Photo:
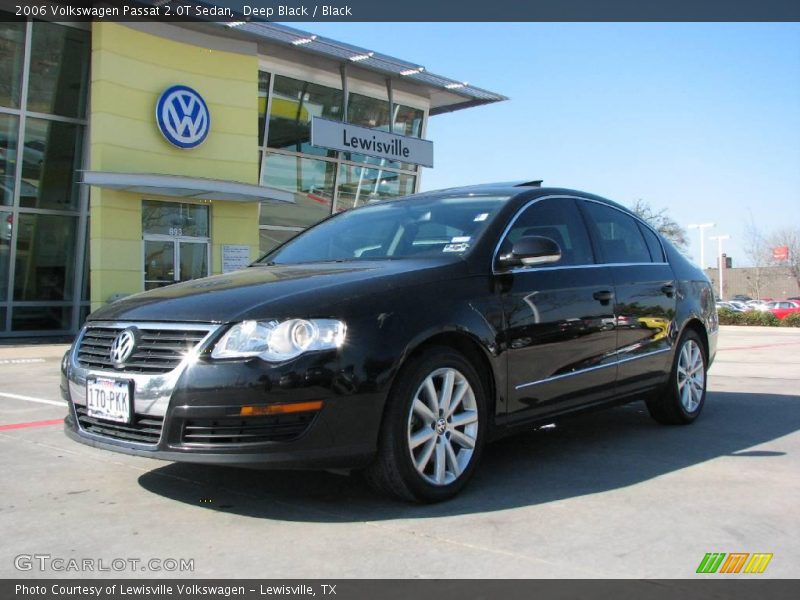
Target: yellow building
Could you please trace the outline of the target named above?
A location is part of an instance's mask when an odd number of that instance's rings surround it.
[[[421,165],[431,166],[432,144],[424,140],[428,116],[505,99],[499,95],[427,72],[421,66],[272,23],[221,24],[1,22],[0,26],[0,279],[0,337],[75,333],[89,312],[118,298],[163,285],[243,267],[263,253],[329,215],[368,202],[418,191]],[[327,124],[328,137],[312,139],[312,122]],[[344,145],[330,137],[341,130]]]

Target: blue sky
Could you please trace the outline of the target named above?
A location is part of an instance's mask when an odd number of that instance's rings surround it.
[[[665,208],[681,224],[714,221],[718,226],[706,235],[731,234],[723,249],[741,266],[747,261],[743,251],[746,224],[751,218],[765,232],[789,225],[800,228],[800,24],[536,23],[312,23],[297,27],[421,64],[431,71],[509,96],[510,101],[431,118],[427,137],[435,143],[435,168],[423,170],[422,190],[469,183],[540,178],[547,184],[594,192],[627,205],[642,197],[655,208]],[[692,255],[699,259],[699,233],[690,230]],[[716,243],[706,243],[706,263],[713,264]]]

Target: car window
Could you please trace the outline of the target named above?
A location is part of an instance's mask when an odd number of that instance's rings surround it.
[[[584,202],[590,228],[599,244],[605,263],[651,263],[651,256],[644,238],[634,218],[619,210],[594,202]]]
[[[639,228],[644,237],[647,246],[651,257],[652,262],[659,263],[665,262],[665,260],[662,246],[656,234],[652,230],[640,223],[638,223]]]
[[[500,246],[499,256],[510,252],[514,242],[525,236],[540,236],[550,238],[558,244],[562,253],[561,260],[548,266],[564,266],[595,263],[588,234],[574,200],[567,198],[551,198],[536,202],[523,211],[514,222]]]

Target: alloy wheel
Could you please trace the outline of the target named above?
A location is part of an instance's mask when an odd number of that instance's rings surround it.
[[[692,339],[688,339],[681,349],[677,369],[677,382],[678,392],[682,406],[689,414],[697,410],[703,397],[705,386],[705,365],[701,347]]]
[[[474,391],[467,378],[455,368],[441,368],[432,372],[425,378],[414,396],[408,416],[407,441],[412,463],[418,473],[427,483],[437,486],[444,486],[454,482],[470,464],[477,441],[479,418]]]

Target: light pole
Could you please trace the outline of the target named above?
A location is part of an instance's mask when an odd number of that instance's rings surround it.
[[[705,269],[704,254],[704,229],[708,228],[715,227],[715,223],[704,223],[702,224],[689,224],[687,229],[699,229],[700,233],[700,263],[701,269]]]
[[[723,260],[722,245],[722,241],[730,239],[730,235],[727,234],[723,235],[709,237],[709,240],[716,240],[718,243],[718,261],[719,283],[719,299],[723,300],[724,272]]]

